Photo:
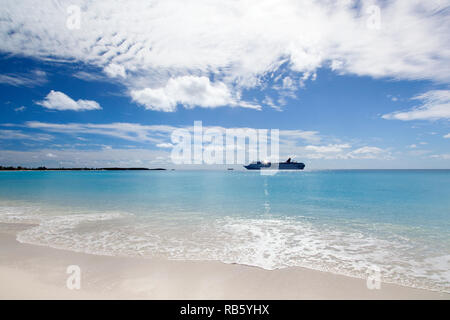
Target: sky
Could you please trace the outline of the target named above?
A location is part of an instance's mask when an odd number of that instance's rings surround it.
[[[167,0],[137,1],[133,0],[97,1],[78,0],[18,1],[4,0],[0,13],[0,165],[63,167],[106,167],[110,166],[171,167],[172,131],[182,128],[191,129],[195,121],[202,121],[203,127],[232,128],[278,129],[280,133],[280,157],[291,157],[306,164],[307,169],[343,169],[450,168],[450,1],[311,1],[295,0],[261,1]],[[207,165],[185,165],[181,168],[221,168]]]

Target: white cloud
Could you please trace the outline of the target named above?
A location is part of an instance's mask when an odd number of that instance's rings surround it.
[[[13,110],[17,112],[22,112],[26,110],[26,107],[24,106],[20,106],[22,107],[18,107]]]
[[[93,110],[97,110],[102,109],[99,104],[95,101],[89,100],[84,100],[80,99],[76,101],[72,99],[64,93],[57,91],[51,90],[44,100],[36,103],[37,104],[48,109],[63,111],[67,110],[78,111]]]
[[[380,148],[376,147],[365,146],[352,151],[348,155],[349,158],[360,159],[367,159],[386,158],[390,158],[390,154],[387,151]]]
[[[131,146],[127,145],[125,150],[123,145],[117,144],[112,148],[103,144],[96,144],[93,136],[87,140],[81,136],[94,135],[107,136],[137,143],[147,143],[152,146],[163,149],[169,149],[173,147],[170,139],[172,131],[181,128],[187,129],[193,135],[193,126],[176,127],[167,125],[143,125],[135,123],[119,123],[97,124],[70,123],[66,124],[47,123],[34,121],[35,122],[26,122],[23,126],[30,130],[40,130],[45,132],[71,135],[74,140],[93,141],[85,144],[72,143],[65,137],[66,145],[52,145],[52,147],[60,149],[39,153],[39,158],[46,157],[49,152],[57,156],[58,160],[65,161],[67,167],[71,162],[79,165],[98,166],[104,166],[108,159],[105,152],[110,151],[115,153],[108,154],[121,159],[121,165],[130,165],[131,161],[140,160],[150,161],[149,157],[144,159],[138,157],[134,159],[130,158],[126,162],[127,154],[133,152],[139,148],[135,145]],[[288,130],[280,130],[280,158],[294,157],[298,159],[329,160],[352,160],[365,159],[392,160],[393,158],[389,150],[371,146],[366,146],[354,148],[348,143],[323,144],[323,140],[336,141],[335,138],[323,137],[316,131]],[[251,128],[232,128],[203,126],[203,130],[212,129],[219,129],[224,135],[227,129],[241,129],[245,131]],[[13,153],[3,150],[0,154],[0,161],[5,154],[16,154],[19,159],[13,164],[22,163],[18,160],[24,160],[20,152]],[[88,147],[100,148],[91,152],[86,152],[83,148]],[[44,140],[44,134],[33,133],[28,136],[36,138],[41,135]],[[17,139],[22,139],[24,136],[14,134]],[[110,162],[119,165],[112,157]],[[302,147],[303,142],[312,143]],[[6,126],[21,126],[7,124]],[[165,152],[167,156],[167,150],[160,150]],[[100,154],[97,158],[93,155]],[[333,164],[332,167],[340,167]],[[8,132],[14,130],[3,130]],[[320,145],[313,145],[320,142]]]
[[[22,151],[4,150],[0,153],[0,160],[3,165],[39,166],[44,165],[48,167],[113,167],[118,166],[127,167],[134,166],[138,163],[142,163],[142,166],[151,167],[155,163],[162,165],[167,165],[167,158],[171,155],[167,151],[159,150],[131,149],[113,149],[83,150],[69,148],[65,149],[49,149]]]
[[[421,100],[423,104],[410,110],[404,111],[400,111],[387,114],[383,115],[382,118],[390,120],[400,120],[404,121],[419,120],[427,120],[450,119],[450,90],[433,90],[411,98],[414,100]]]
[[[131,95],[132,99],[140,104],[144,105],[146,109],[170,112],[175,111],[178,104],[181,104],[188,108],[192,108],[196,106],[207,108],[212,108],[224,106],[238,106],[247,108],[260,109],[260,106],[255,105],[237,100],[233,98],[231,92],[223,82],[211,83],[208,77],[183,76],[176,78],[171,78],[164,87],[154,89],[150,88],[146,88],[141,90],[132,90]]]
[[[48,141],[53,139],[54,138],[50,135],[46,134],[38,134],[32,133],[34,134],[25,133],[19,130],[0,130],[0,140],[25,140],[44,141]]]
[[[294,82],[291,77],[287,76],[288,77],[283,78],[282,85],[283,89],[292,90],[296,89],[295,88]]]
[[[319,143],[321,140],[321,138],[318,131],[314,131],[292,130],[280,130],[280,138],[284,139],[288,141],[296,141],[299,139],[303,140],[309,143]]]
[[[305,86],[305,82],[309,79],[311,78],[312,81],[315,81],[317,74],[315,73],[311,74],[311,72],[304,72],[302,76],[299,81],[300,87],[304,88]]]
[[[408,154],[412,156],[422,156],[430,153],[432,151],[428,150],[413,150],[408,153]]]
[[[107,136],[140,143],[151,143],[156,145],[161,148],[171,148],[170,137],[173,131],[180,128],[184,128],[192,133],[194,127],[190,126],[184,126],[178,127],[167,125],[143,125],[136,123],[113,123],[103,124],[81,123],[69,123],[63,124],[34,121],[30,121],[23,124],[26,128],[54,133],[60,133],[74,136],[77,140],[86,141],[83,136],[90,135],[96,135]],[[280,144],[287,149],[294,148],[299,142],[318,143],[322,140],[318,131],[289,130],[279,130]],[[217,129],[224,133],[226,129],[240,129],[247,130],[251,128],[228,128],[216,126],[203,126],[203,130],[211,128]],[[342,145],[343,148],[348,145]]]
[[[360,154],[377,153],[382,153],[384,150],[380,148],[376,147],[364,146],[366,147],[363,147],[353,151],[352,153],[355,154]]]
[[[117,63],[111,63],[104,68],[104,72],[108,75],[113,78],[118,77],[126,78],[126,72],[124,66],[116,64]]]
[[[345,149],[351,148],[352,147],[348,144],[332,144],[328,145],[322,146],[309,145],[304,148],[308,151],[312,151],[318,153],[337,153],[341,152]]]
[[[163,141],[162,137],[170,137],[170,133],[177,128],[176,127],[161,125],[145,125],[130,123],[117,123],[101,124],[79,123],[58,124],[33,121],[24,123],[26,127],[45,131],[76,135],[84,135],[88,134],[93,135],[103,135],[136,142],[147,142],[160,143]]]
[[[48,82],[47,75],[45,71],[39,70],[34,70],[28,73],[24,73],[12,74],[13,73],[5,74],[0,74],[0,84],[4,84],[19,87],[23,86],[28,87],[32,87],[39,86],[43,85]]]
[[[312,159],[321,159],[330,160],[334,159],[338,160],[359,159],[369,159],[388,160],[392,160],[393,158],[391,154],[388,150],[382,149],[378,147],[368,146],[357,148],[352,150],[352,146],[348,144],[331,144],[327,145],[323,145],[319,146],[314,145],[310,145],[303,147],[297,148],[296,151],[297,155],[299,155],[303,158]]]
[[[417,148],[417,145],[416,144],[412,144],[407,147],[411,148]]]
[[[445,160],[450,160],[450,154],[433,154],[435,155],[430,155],[430,158]]]
[[[169,143],[160,143],[156,145],[157,147],[162,148],[173,148],[174,146],[173,144]]]
[[[445,135],[444,134],[444,138],[450,139],[450,133]]]
[[[272,98],[268,97],[270,96],[265,96],[265,97],[262,102],[264,104],[268,106],[277,111],[282,111],[282,108],[274,103]]]
[[[90,72],[83,71],[79,71],[75,73],[72,76],[81,80],[88,81],[93,81],[91,82],[98,81],[103,81],[107,78],[99,74]]]
[[[448,40],[449,20],[446,1],[391,1],[382,3],[380,29],[376,30],[367,27],[367,21],[371,18],[367,9],[373,2],[347,1],[320,1],[298,0],[260,1],[256,0],[231,2],[218,0],[169,1],[157,0],[150,2],[135,0],[97,1],[79,0],[75,2],[83,9],[80,30],[71,30],[66,27],[67,8],[74,0],[42,1],[37,9],[34,0],[4,0],[2,4],[2,22],[0,26],[0,41],[3,52],[39,58],[81,62],[104,69],[106,74],[123,82],[131,93],[142,93],[135,98],[155,110],[172,111],[175,101],[181,101],[179,96],[172,97],[165,89],[170,79],[178,79],[183,76],[207,77],[214,80],[210,87],[225,85],[231,93],[219,96],[222,101],[230,97],[236,99],[244,88],[259,86],[266,75],[284,65],[293,73],[312,74],[320,67],[333,69],[341,74],[402,79],[427,79],[439,82],[450,81],[450,45]],[[187,99],[186,103],[190,106],[200,103],[204,106],[208,99]]]

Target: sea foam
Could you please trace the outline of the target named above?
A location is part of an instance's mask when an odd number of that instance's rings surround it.
[[[38,222],[39,224],[21,232],[17,236],[18,241],[26,243],[93,254],[125,256],[138,256],[146,258],[159,257],[176,260],[212,260],[253,266],[271,270],[297,266],[360,278],[366,278],[369,270],[374,267],[380,269],[382,281],[420,288],[450,292],[450,255],[430,254],[422,244],[416,240],[394,234],[389,239],[381,238],[350,229],[340,228],[333,225],[319,224],[309,217],[275,217],[268,215],[259,218],[227,217],[212,219],[203,219],[196,216],[186,214],[180,221],[173,221],[164,214],[144,218],[122,212],[111,212],[75,213],[60,215],[48,215],[43,208],[28,206],[2,206],[0,210],[0,222]]]

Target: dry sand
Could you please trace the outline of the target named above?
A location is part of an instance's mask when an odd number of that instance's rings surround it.
[[[93,255],[19,243],[16,239],[16,233],[29,226],[18,224],[0,224],[0,299],[450,299],[448,294],[382,283],[381,289],[368,290],[365,280],[297,267],[271,271],[253,267],[238,265],[232,265],[211,261],[174,261],[150,259]],[[70,290],[65,286],[68,276],[66,272],[68,265],[78,265],[81,269],[81,290]]]

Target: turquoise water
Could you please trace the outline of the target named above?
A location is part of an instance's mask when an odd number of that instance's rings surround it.
[[[273,176],[262,176],[258,172],[220,171],[60,172],[0,172],[0,222],[35,222],[40,224],[17,235],[19,241],[97,254],[163,257],[170,259],[211,260],[250,265],[270,269],[299,266],[358,277],[366,277],[368,270],[379,268],[383,281],[449,292],[450,288],[450,170],[350,170],[346,171],[281,172]]]

